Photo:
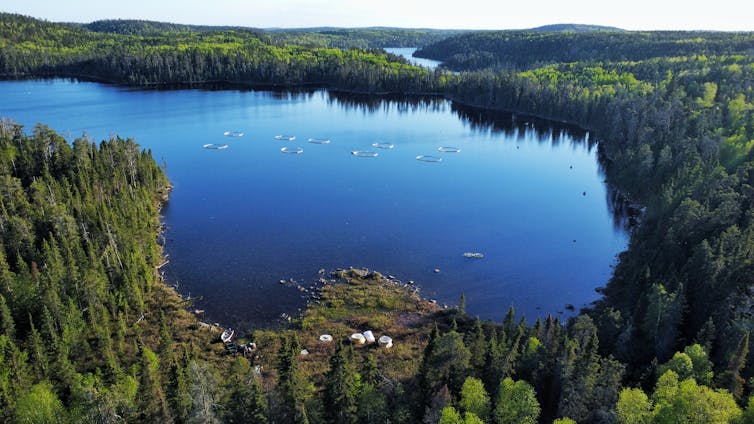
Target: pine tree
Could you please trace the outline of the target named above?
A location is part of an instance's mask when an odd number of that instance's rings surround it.
[[[173,361],[169,368],[168,379],[168,383],[166,387],[166,398],[170,409],[178,422],[185,422],[188,418],[192,402],[189,390],[189,371],[188,366],[191,361],[187,358],[180,358]]]
[[[325,414],[330,422],[337,424],[349,424],[356,423],[358,418],[357,413],[357,400],[359,392],[360,381],[354,369],[350,358],[341,342],[339,342],[335,352],[330,361],[330,369],[325,376],[324,399]]]
[[[465,343],[468,347],[471,354],[471,365],[475,372],[476,376],[481,378],[484,374],[485,359],[487,348],[487,342],[481,322],[481,320],[477,317],[473,331],[467,334],[467,338]]]
[[[363,365],[361,373],[363,383],[370,384],[375,387],[379,387],[383,380],[383,378],[378,366],[376,359],[374,355],[370,353],[367,358]]]
[[[139,381],[140,398],[140,419],[144,421],[161,422],[172,422],[172,417],[170,416],[158,372],[159,365],[157,356],[147,347],[142,345],[141,349]]]
[[[224,411],[225,422],[232,423],[240,423],[253,422],[263,424],[267,422],[266,411],[266,403],[261,388],[258,377],[252,372],[251,367],[247,359],[243,357],[236,357],[231,367],[230,374],[226,382],[226,391],[228,394],[228,400],[223,403],[227,405]]]
[[[4,296],[0,293],[0,335],[4,335],[10,339],[15,339],[15,326],[13,318],[9,307],[6,302]]]
[[[250,383],[250,390],[251,394],[247,404],[248,406],[246,417],[247,417],[248,422],[252,422],[262,424],[266,424],[268,420],[267,416],[268,412],[267,401],[265,394],[260,381],[260,377],[254,373],[251,378]]]
[[[503,321],[503,329],[507,335],[511,335],[515,333],[516,329],[515,314],[515,310],[512,304],[509,308]]]
[[[418,417],[425,413],[424,412],[425,407],[428,406],[434,394],[433,388],[428,378],[430,363],[429,363],[436,341],[439,336],[439,330],[436,322],[435,322],[430,333],[429,338],[423,352],[422,361],[419,368],[418,377],[420,388],[420,401],[418,404],[419,408],[417,412]]]
[[[307,389],[296,358],[300,350],[298,342],[294,335],[287,337],[281,337],[281,345],[277,357],[277,369],[278,375],[277,390],[278,404],[276,410],[277,419],[281,422],[300,424],[306,424],[309,422],[305,404],[305,390]]]

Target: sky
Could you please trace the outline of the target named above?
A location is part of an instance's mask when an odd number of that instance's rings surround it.
[[[416,28],[495,29],[520,29],[555,23],[575,23],[605,25],[634,30],[668,29],[693,30],[754,31],[754,20],[744,0],[671,0],[621,0],[527,0],[523,1],[499,0],[210,0],[1,0],[0,11],[18,13],[52,21],[89,22],[100,19],[142,19],[190,24],[243,26],[263,28],[280,27],[310,27],[325,26],[348,27],[382,26]]]

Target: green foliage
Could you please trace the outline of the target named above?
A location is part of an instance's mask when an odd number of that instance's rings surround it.
[[[255,31],[232,29],[210,30],[187,26],[172,27],[168,24],[129,22],[94,24],[93,27],[112,32],[94,32],[81,27],[45,22],[10,14],[0,14],[0,73],[12,76],[35,74],[96,77],[103,80],[137,85],[215,82],[223,81],[256,85],[283,85],[316,84],[363,92],[399,91],[424,84],[430,92],[430,71],[408,64],[405,60],[378,50],[343,49],[326,46],[328,42],[316,48],[276,43]],[[302,38],[316,37],[312,32]],[[150,36],[130,35],[144,33]]]
[[[453,406],[447,406],[442,409],[441,416],[437,424],[463,424],[464,422],[460,415],[457,411]]]
[[[690,357],[684,353],[676,352],[672,358],[672,359],[658,368],[658,375],[662,375],[670,369],[678,375],[679,380],[683,380],[695,377],[693,363]]]
[[[615,416],[620,424],[650,424],[652,421],[652,405],[647,396],[641,389],[627,388],[621,391],[616,407]]]
[[[468,371],[470,362],[470,352],[465,346],[463,340],[463,335],[455,331],[451,331],[441,335],[433,342],[432,350],[427,360],[428,367],[426,377],[427,385],[433,392],[446,384],[452,393],[459,393]]]
[[[360,378],[353,366],[350,356],[340,341],[335,352],[330,360],[330,369],[325,378],[325,385],[324,402],[325,412],[330,422],[341,424],[347,424],[356,423],[358,419],[357,412],[357,402],[360,386]]]
[[[293,334],[288,337],[281,337],[280,348],[278,352],[277,361],[278,383],[277,381],[278,410],[274,413],[284,422],[289,422],[297,424],[305,424],[309,422],[305,404],[307,396],[308,388],[301,373],[297,359],[300,348],[298,341]]]
[[[679,383],[677,377],[671,370],[661,377],[653,396],[654,402],[654,422],[660,424],[668,423],[689,422],[704,424],[709,423],[727,423],[736,421],[742,416],[742,412],[731,395],[723,390],[713,390],[705,386],[698,386],[693,379],[684,380]]]
[[[493,413],[496,423],[501,424],[536,424],[541,410],[533,388],[529,384],[524,381],[514,381],[509,377],[501,381],[495,404],[496,405]]]
[[[460,398],[458,405],[462,411],[473,414],[484,421],[488,420],[490,413],[490,399],[481,380],[473,377],[467,377],[463,384],[460,394]]]
[[[62,403],[55,394],[52,387],[49,383],[40,383],[33,386],[30,391],[19,399],[15,408],[14,421],[20,423],[43,424],[62,424],[67,422],[66,413],[63,407]]]
[[[701,345],[696,344],[685,347],[684,352],[692,361],[694,378],[699,384],[710,386],[712,383],[714,375],[713,370],[713,364],[709,359],[707,353]]]
[[[576,421],[566,417],[562,418],[559,418],[553,421],[553,424],[576,424]]]
[[[630,243],[599,303],[569,325],[567,334],[555,319],[531,328],[517,321],[512,307],[503,323],[484,334],[481,323],[463,335],[471,325],[459,316],[458,329],[430,338],[418,377],[404,376],[408,394],[416,393],[415,415],[438,421],[451,396],[445,385],[457,396],[473,370],[497,400],[500,380],[513,375],[530,381],[540,395],[543,419],[566,415],[582,421],[626,407],[619,398],[624,366],[609,355],[627,363],[629,384],[645,384],[652,359],[665,363],[650,405],[656,422],[736,418],[729,395],[704,386],[713,382],[741,399],[754,372],[748,357],[748,331],[752,326],[750,293],[754,247],[754,155],[754,113],[752,33],[598,31],[585,33],[490,32],[462,35],[423,49],[456,69],[480,70],[456,74],[423,70],[378,51],[330,48],[338,43],[380,43],[389,37],[427,37],[419,33],[315,30],[278,35],[234,28],[213,29],[134,21],[101,23],[98,33],[79,26],[55,24],[3,13],[0,17],[0,73],[6,76],[85,76],[132,85],[226,81],[283,85],[313,84],[362,92],[438,93],[462,103],[579,123],[598,139],[608,181],[630,201],[645,207]],[[141,348],[134,323],[148,310],[155,286],[153,268],[159,260],[157,207],[168,186],[162,170],[132,140],[112,139],[96,145],[82,138],[70,144],[48,128],[39,125],[27,136],[20,126],[2,120],[0,130],[0,420],[10,420],[16,412],[16,403],[33,384],[49,381],[73,415],[89,408],[101,417],[119,415],[129,422],[153,413],[155,418],[185,421],[202,409],[211,421],[234,389],[205,387],[211,407],[196,409],[190,394],[198,375],[213,377],[213,370],[190,369],[190,360],[170,358],[174,326],[159,325],[162,342]],[[303,381],[296,358],[298,345],[288,339],[278,357],[278,383],[270,415],[285,422],[307,422],[306,404],[316,405],[314,385]],[[354,290],[355,296],[342,296],[303,320],[304,329],[345,317],[352,305],[375,314],[396,307],[415,307],[396,296],[371,296],[368,284],[334,290]],[[359,404],[384,401],[405,422],[410,421],[405,392],[378,387],[374,367],[366,369]],[[136,383],[151,399],[132,397]],[[698,342],[673,356],[687,339]],[[386,318],[372,315],[369,322],[385,324]],[[295,39],[308,47],[285,44]]]

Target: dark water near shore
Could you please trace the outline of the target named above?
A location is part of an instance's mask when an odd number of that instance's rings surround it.
[[[41,121],[70,139],[85,132],[96,141],[114,134],[135,138],[143,147],[151,148],[157,161],[165,161],[174,189],[164,213],[169,264],[165,269],[168,281],[196,300],[195,307],[207,310],[207,319],[233,325],[254,326],[274,322],[283,312],[295,313],[305,302],[298,291],[277,281],[292,278],[310,285],[320,268],[363,266],[406,280],[415,280],[426,296],[451,305],[465,292],[468,312],[499,320],[511,303],[528,317],[561,312],[568,303],[581,307],[598,298],[594,289],[607,283],[616,254],[625,248],[627,240],[623,214],[614,210],[597,158],[597,148],[586,133],[541,122],[457,107],[441,99],[388,100],[336,95],[321,90],[304,93],[197,89],[175,90],[142,90],[62,80],[0,82],[0,115],[29,126]],[[362,149],[378,151],[377,158],[355,158],[349,152]],[[442,163],[417,162],[416,155],[441,156]],[[487,256],[480,260],[463,258],[463,251],[481,251]],[[395,149],[381,150],[370,147],[375,142],[394,143]],[[306,143],[309,137],[328,138],[332,143],[321,145]],[[228,143],[225,150],[202,149],[206,143]],[[282,154],[284,146],[301,147],[303,154]],[[457,146],[461,153],[439,153],[439,146]],[[295,134],[296,141],[275,141],[274,135]],[[245,132],[244,137],[223,137],[227,130]]]

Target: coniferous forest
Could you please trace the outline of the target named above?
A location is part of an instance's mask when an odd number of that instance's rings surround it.
[[[303,31],[285,37],[256,29],[176,26],[141,22],[106,22],[97,26],[57,24],[5,13],[0,17],[0,74],[6,78],[72,77],[132,85],[163,85],[220,82],[289,87],[308,85],[370,94],[439,95],[465,105],[573,123],[596,133],[610,183],[642,213],[599,302],[566,323],[548,316],[530,324],[511,309],[502,323],[482,322],[465,315],[463,298],[454,310],[442,310],[390,285],[378,274],[343,273],[342,284],[323,289],[323,304],[305,312],[288,330],[255,332],[259,352],[248,356],[230,354],[186,310],[188,305],[160,281],[159,209],[170,188],[163,170],[135,141],[116,138],[100,142],[80,138],[71,144],[43,125],[27,130],[5,119],[0,126],[0,420],[14,422],[529,423],[754,423],[754,364],[749,341],[754,323],[754,33],[589,31],[579,32],[507,31],[457,34],[425,46],[418,55],[444,61],[444,66],[431,72],[379,50],[381,39],[418,36],[410,31],[375,35],[379,29],[338,33],[337,43]],[[327,351],[301,357],[301,345],[326,323],[347,334],[350,322],[361,320],[403,334],[406,341],[393,354],[335,343]],[[402,329],[393,326],[399,312],[413,324]],[[379,290],[380,305],[368,304],[369,290]]]

